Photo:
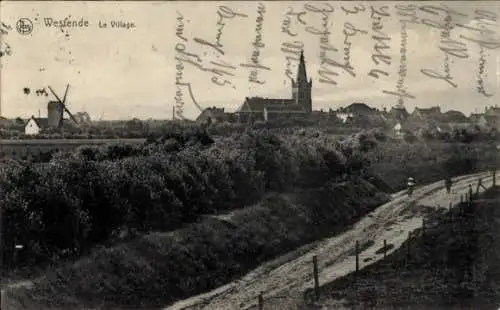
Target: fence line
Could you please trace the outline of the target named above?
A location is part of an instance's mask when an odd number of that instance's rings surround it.
[[[457,206],[458,206],[459,216],[462,217],[465,215],[464,205],[470,208],[474,197],[478,197],[480,188],[487,189],[482,183],[482,179],[479,178],[475,193],[473,193],[471,184],[469,184],[469,192],[464,195],[460,194],[460,201]],[[320,289],[318,265],[318,259],[317,255],[314,255],[312,261],[312,270],[314,282],[314,286],[312,290],[313,296],[312,300],[317,303],[320,299]],[[354,285],[358,286],[359,273],[360,269],[359,256],[361,252],[359,240],[355,240],[355,270],[353,271]],[[408,266],[412,258],[411,251],[411,242],[418,234],[418,230],[413,231],[408,231],[406,254],[406,265]],[[430,225],[425,218],[422,219],[421,236],[424,240],[429,229],[439,226],[439,222],[435,225]],[[454,229],[453,204],[451,201],[447,209],[449,216],[448,220],[450,225],[450,229],[453,234]],[[261,292],[258,296],[258,310],[265,310],[265,303],[264,292]],[[387,245],[387,240],[384,238],[382,252],[384,260],[387,257],[388,248]],[[496,187],[496,172],[493,170],[492,188]],[[308,300],[307,291],[303,295],[303,300],[307,303]],[[291,297],[287,295],[281,297],[275,296],[269,297],[272,299]],[[340,278],[346,277],[350,274],[348,273]],[[471,276],[474,278],[474,271]],[[437,205],[438,209],[441,206]]]

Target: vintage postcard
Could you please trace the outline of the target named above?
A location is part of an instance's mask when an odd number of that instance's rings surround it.
[[[499,249],[500,196],[496,177],[500,162],[500,1],[1,1],[0,6],[0,173],[2,309],[389,309],[401,307],[411,309],[496,309],[500,308]]]

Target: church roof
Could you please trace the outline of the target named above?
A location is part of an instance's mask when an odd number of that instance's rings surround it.
[[[251,97],[247,97],[245,101],[239,110],[239,112],[263,112],[265,107],[274,106],[282,106],[293,105],[296,101],[293,99],[279,99],[271,98]]]
[[[295,112],[300,113],[305,112],[302,106],[294,104],[292,105],[284,105],[280,104],[278,105],[269,105],[265,107],[265,110],[269,113],[282,113]]]

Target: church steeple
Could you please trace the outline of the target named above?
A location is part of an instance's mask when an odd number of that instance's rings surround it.
[[[307,75],[304,57],[303,51],[302,49],[300,56],[300,60],[297,73],[296,83],[300,84],[299,85],[303,83],[307,83]]]
[[[301,105],[306,112],[310,113],[312,110],[312,100],[311,96],[312,80],[307,80],[306,66],[303,51],[301,51],[297,74],[295,81],[292,80],[292,97],[295,101],[296,104]]]

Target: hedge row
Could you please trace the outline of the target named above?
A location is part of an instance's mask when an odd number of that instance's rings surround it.
[[[318,189],[300,190],[292,194],[270,195],[260,203],[235,212],[228,222],[210,218],[173,233],[155,233],[109,248],[97,250],[90,256],[46,274],[30,288],[19,288],[6,293],[12,308],[49,307],[63,309],[80,309],[84,307],[106,309],[127,307],[152,309],[164,307],[170,303],[220,286],[239,277],[264,262],[299,246],[338,232],[353,223],[356,219],[388,200],[387,195],[382,194],[366,181],[360,180],[339,184],[329,183]]]
[[[220,142],[215,142],[203,132],[180,133],[170,134],[140,147],[129,146],[81,147],[72,153],[58,153],[48,163],[14,162],[1,166],[0,179],[2,218],[2,237],[4,261],[8,266],[12,261],[12,253],[15,243],[26,245],[24,252],[19,257],[33,263],[58,255],[82,255],[94,244],[142,232],[173,230],[195,220],[202,214],[213,213],[242,207],[258,201],[265,192],[286,190],[294,186],[315,187],[340,176],[355,168],[348,159],[351,155],[336,144],[302,143],[300,139],[286,142],[267,131],[250,131]]]

